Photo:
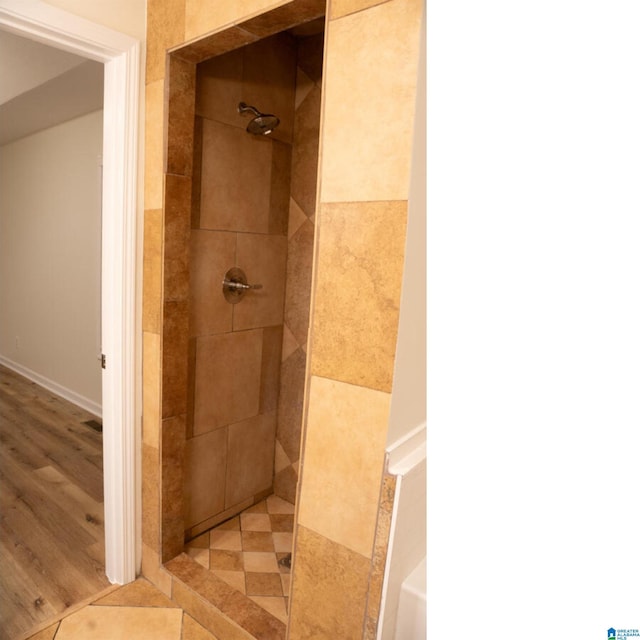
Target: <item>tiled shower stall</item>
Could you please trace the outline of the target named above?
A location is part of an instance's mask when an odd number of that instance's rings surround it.
[[[143,406],[143,574],[221,638],[374,638],[378,619],[395,479],[385,471],[385,447],[391,396],[403,266],[419,38],[423,8],[421,0],[350,0],[236,1],[149,0],[146,88]],[[295,504],[289,623],[261,614],[183,552],[185,542],[273,493]],[[240,100],[280,117],[281,125],[267,138],[255,138],[244,130],[248,119],[237,112]],[[232,306],[221,295],[222,278],[230,267],[242,267],[250,281],[264,285]]]

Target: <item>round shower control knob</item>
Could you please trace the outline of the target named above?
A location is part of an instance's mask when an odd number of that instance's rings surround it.
[[[262,289],[262,284],[248,284],[245,273],[237,267],[233,267],[226,272],[222,285],[222,289],[225,299],[232,304],[240,302],[248,290],[253,289]]]

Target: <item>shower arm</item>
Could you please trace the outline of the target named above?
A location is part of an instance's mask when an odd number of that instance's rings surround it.
[[[238,106],[238,112],[242,114],[248,111],[250,111],[257,117],[263,114],[256,109],[256,108],[243,102],[240,102]]]

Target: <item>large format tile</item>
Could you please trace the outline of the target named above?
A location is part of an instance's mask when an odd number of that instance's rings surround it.
[[[293,122],[296,72],[296,58],[297,54],[295,40],[287,34],[279,34],[259,41],[243,49],[244,57],[242,85],[244,102],[253,106],[263,113],[276,114],[281,122],[269,137],[291,143],[293,132]]]
[[[169,59],[169,97],[167,109],[167,173],[188,176],[192,176],[193,142],[195,106],[196,78],[196,68],[194,64],[181,59],[173,54]]]
[[[136,640],[176,640],[180,639],[182,620],[182,611],[175,608],[159,608],[112,606],[89,606],[63,619],[56,635],[56,640],[111,640],[115,638],[136,638]]]
[[[370,564],[368,559],[299,525],[296,543],[295,576],[292,586],[289,632],[291,638],[339,638],[343,640],[360,640],[362,636],[362,626],[364,617]]]
[[[242,129],[205,119],[203,123],[203,144],[200,215],[200,227],[204,229],[265,233],[269,231],[272,142],[266,138],[253,136]]]
[[[299,523],[368,558],[372,554],[384,460],[390,399],[389,394],[313,376],[311,381],[299,511]]]
[[[225,507],[229,507],[240,502],[245,499],[270,488],[273,480],[273,464],[274,456],[273,451],[275,436],[275,412],[262,414],[239,423],[229,425],[226,491],[225,498]]]
[[[311,373],[384,391],[391,391],[394,366],[404,257],[406,218],[406,202],[323,203],[321,210],[313,323],[313,348],[311,360]]]
[[[402,200],[408,197],[415,104],[419,40],[423,0],[393,0],[329,22],[325,71],[326,77],[324,101],[321,202],[341,202],[375,200]]]
[[[161,330],[161,306],[163,267],[162,263],[163,249],[163,212],[159,209],[145,210],[144,217],[143,280],[143,313],[142,326],[143,330],[159,334]]]
[[[241,302],[234,306],[233,321],[234,331],[282,324],[284,309],[285,280],[287,256],[287,240],[286,236],[243,233],[238,235],[237,244],[237,264],[245,273],[249,283],[263,284],[261,289],[248,291]]]
[[[165,165],[164,142],[164,84],[162,79],[146,85],[145,102],[145,163],[144,186],[144,209],[163,209],[163,178]]]
[[[160,414],[160,384],[161,362],[160,336],[154,333],[145,332],[143,334],[143,369],[145,373],[145,383],[142,390],[143,396],[142,437],[143,443],[155,448],[159,448]]]
[[[262,329],[202,337],[198,339],[195,382],[194,434],[198,434],[257,415],[259,409],[262,350]]]
[[[231,331],[233,306],[223,297],[222,282],[226,273],[235,263],[236,237],[235,233],[198,230],[192,230],[191,235],[190,268],[190,336],[201,336]]]
[[[218,429],[187,440],[186,448],[185,479],[185,528],[188,528],[208,518],[224,509],[224,497],[227,439],[227,429]]]
[[[235,0],[219,0],[215,3],[203,2],[199,0],[185,0],[185,40],[195,39],[229,24],[236,23],[246,17],[250,17],[291,1],[289,0],[244,0],[241,5]]]
[[[334,20],[349,14],[364,10],[382,3],[390,1],[388,0],[332,0],[331,5],[330,19]]]
[[[145,81],[149,83],[164,78],[166,65],[166,49],[183,41],[185,20],[184,9],[184,0],[147,0],[147,48]]]
[[[245,126],[238,112],[238,104],[243,100],[242,89],[243,49],[241,48],[212,58],[198,65],[197,72],[196,113],[205,118],[241,128]]]

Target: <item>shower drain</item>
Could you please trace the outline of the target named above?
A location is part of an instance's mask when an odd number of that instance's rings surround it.
[[[288,569],[292,568],[291,567],[291,553],[288,553],[287,555],[281,558],[278,562],[279,565]]]

